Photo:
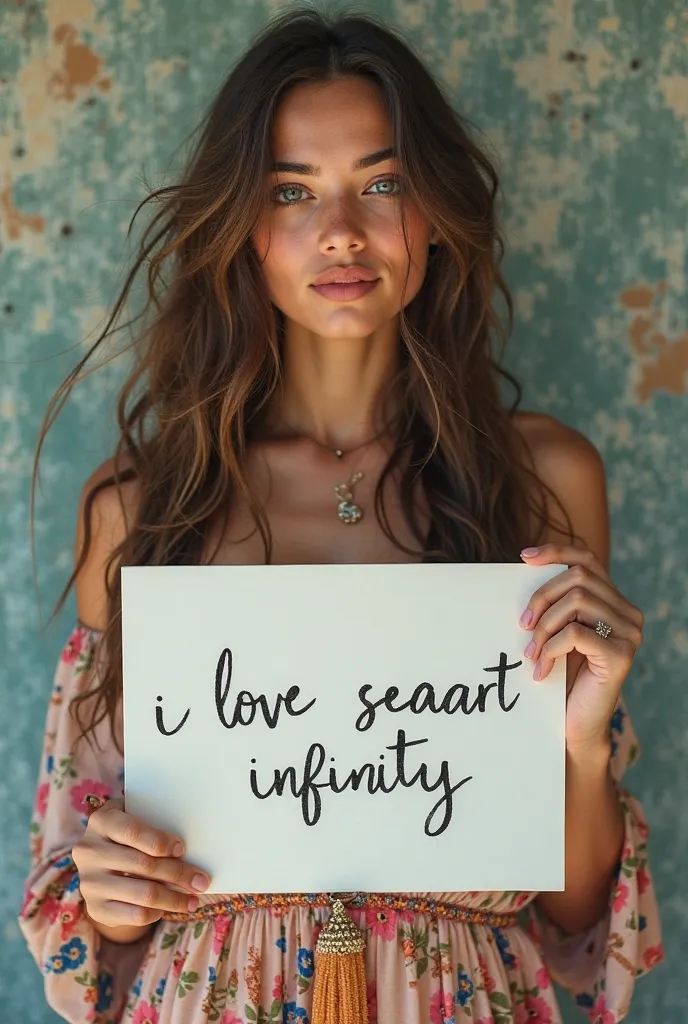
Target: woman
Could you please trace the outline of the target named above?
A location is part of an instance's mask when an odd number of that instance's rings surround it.
[[[44,976],[47,1000],[67,1021],[219,1022],[324,1020],[314,998],[314,945],[331,909],[297,900],[278,913],[208,894],[209,880],[184,858],[183,842],[132,818],[122,805],[120,565],[467,561],[561,562],[572,566],[533,595],[523,617],[524,648],[538,678],[546,679],[556,657],[567,655],[566,885],[564,893],[414,893],[394,909],[362,902],[347,911],[364,935],[366,999],[357,1019],[389,1024],[559,1022],[552,977],[568,987],[591,1020],[609,1024],[626,1016],[635,978],[663,959],[658,918],[647,858],[647,827],[639,804],[618,783],[638,748],[619,692],[642,637],[643,615],[610,582],[604,471],[598,452],[584,437],[553,419],[502,406],[491,344],[500,327],[493,309],[496,289],[511,304],[498,267],[503,247],[495,218],[496,173],[410,47],[370,16],[329,17],[294,7],[273,19],[229,76],[212,105],[182,181],[151,196],[163,204],[145,233],[136,265],[97,346],[110,331],[138,269],[148,261],[149,304],[156,312],[136,336],[135,362],[117,408],[121,436],[116,452],[84,484],[77,520],[76,566],[57,608],[75,583],[79,620],[61,653],[49,713],[32,833],[32,867],[19,923]],[[70,390],[85,361],[59,390],[43,427],[37,457],[57,398]],[[337,1024],[339,1001],[326,1022]]]

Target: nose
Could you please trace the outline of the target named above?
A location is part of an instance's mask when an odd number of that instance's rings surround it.
[[[347,250],[353,246],[357,248],[365,244],[365,235],[354,213],[347,207],[346,203],[339,201],[327,212],[324,218],[325,223],[321,231],[321,247],[323,251],[340,250]]]

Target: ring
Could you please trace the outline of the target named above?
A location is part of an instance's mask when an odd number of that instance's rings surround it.
[[[607,639],[612,631],[612,627],[606,623],[601,620],[598,620],[595,631],[602,639]]]

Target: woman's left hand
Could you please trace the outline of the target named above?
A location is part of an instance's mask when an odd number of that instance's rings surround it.
[[[577,546],[542,544],[538,549],[526,548],[522,554],[525,563],[535,565],[558,563],[570,566],[534,592],[521,619],[521,626],[533,632],[524,654],[534,662],[534,678],[542,680],[548,676],[557,657],[567,654],[567,688],[566,745],[570,754],[609,751],[609,724],[623,684],[642,640],[643,613],[626,599],[613,585],[608,573],[592,551]],[[605,640],[594,631],[599,619],[611,627],[611,632]],[[527,621],[528,610],[533,614]]]

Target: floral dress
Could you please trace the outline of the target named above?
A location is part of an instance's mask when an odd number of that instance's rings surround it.
[[[61,652],[48,711],[43,754],[30,833],[31,863],[19,924],[44,978],[47,1002],[65,1021],[101,1024],[193,1024],[197,1022],[307,1024],[311,1010],[315,939],[330,912],[326,906],[257,907],[194,920],[160,920],[144,938],[130,945],[116,944],[100,936],[86,914],[71,849],[84,833],[91,805],[88,796],[121,797],[123,789],[123,763],[109,737],[107,719],[96,728],[100,751],[84,741],[73,751],[78,729],[68,710],[71,699],[96,683],[103,656],[98,632],[77,623]],[[559,1024],[561,1019],[551,979],[565,986],[593,1024],[615,1024],[627,1015],[635,980],[663,960],[658,914],[647,856],[648,828],[640,805],[625,789],[619,788],[625,824],[623,851],[604,917],[582,935],[566,936],[535,909],[533,892],[484,892],[412,894],[493,913],[520,912],[508,927],[452,919],[427,911],[359,907],[348,912],[366,934],[366,972],[370,1023],[377,1024]],[[613,776],[617,781],[638,756],[638,744],[624,705],[620,700],[611,722]],[[200,900],[218,903],[218,894],[205,894]]]

